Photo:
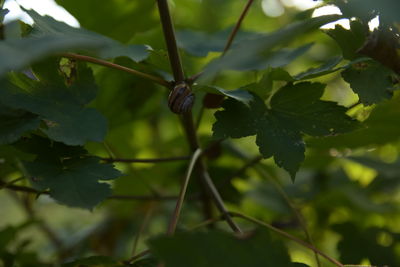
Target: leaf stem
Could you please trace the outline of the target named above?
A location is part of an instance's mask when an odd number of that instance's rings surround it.
[[[192,157],[187,170],[185,176],[179,195],[173,215],[170,221],[167,233],[170,235],[173,235],[176,229],[176,228],[179,218],[183,204],[187,189],[192,172],[197,161],[200,158],[202,150],[199,147],[194,153]]]
[[[99,158],[102,160],[109,163],[115,162],[128,163],[157,163],[166,162],[177,161],[186,160],[190,159],[190,156],[179,156],[175,157],[160,158],[144,159],[139,159],[131,158],[133,159],[123,158]]]
[[[312,245],[309,244],[300,239],[285,232],[269,224],[252,217],[243,214],[238,212],[229,212],[231,216],[236,217],[238,217],[256,224],[267,228],[274,232],[291,240],[317,253],[332,263],[339,267],[346,267],[343,264],[331,257],[327,255]]]
[[[248,0],[237,22],[235,26],[231,32],[229,36],[226,44],[223,51],[223,55],[228,51],[232,44],[237,33],[240,28],[242,23],[250,8],[254,1],[255,0]]]
[[[156,83],[165,87],[169,89],[171,89],[171,84],[167,81],[159,77],[155,76],[135,70],[124,66],[107,61],[100,59],[88,56],[71,53],[62,53],[61,56],[67,58],[88,62],[95,64],[100,65],[111,68],[126,72],[140,77]]]

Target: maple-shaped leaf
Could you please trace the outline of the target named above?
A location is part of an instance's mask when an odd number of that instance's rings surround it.
[[[391,76],[392,72],[391,70],[380,64],[375,62],[370,61],[357,64],[354,64],[349,68],[341,73],[343,78],[350,86],[354,92],[358,95],[361,102],[366,105],[370,105],[381,102],[386,99],[390,99],[393,95],[394,87]]]
[[[34,138],[20,141],[17,146],[26,152],[33,153],[37,155],[36,159],[32,162],[24,162],[24,166],[32,184],[36,189],[42,191],[49,190],[50,196],[60,203],[69,206],[91,209],[111,194],[111,190],[110,185],[99,181],[114,179],[122,175],[119,171],[114,168],[112,164],[101,164],[99,158],[88,155],[87,151],[80,147],[74,147],[67,146],[61,143],[51,142],[47,139],[35,137]]]
[[[345,29],[340,25],[336,25],[335,28],[327,31],[326,32],[329,36],[335,40],[342,50],[343,58],[350,60],[353,60],[361,56],[357,52],[362,46],[364,42],[366,37],[366,33],[362,23],[356,20],[350,22],[350,29]]]
[[[289,84],[281,88],[271,99],[269,108],[259,97],[255,96],[249,107],[232,99],[225,100],[222,106],[224,110],[216,112],[215,116],[217,120],[213,127],[214,136],[218,138],[230,137],[235,138],[257,135],[256,142],[262,155],[266,158],[273,156],[277,165],[283,168],[289,172],[293,180],[304,158],[305,146],[301,134],[307,134],[313,136],[326,136],[349,132],[356,128],[357,122],[345,114],[347,109],[333,102],[320,100],[324,90],[325,85],[320,83],[301,82],[296,84]]]
[[[83,64],[79,65],[77,77],[74,83],[70,86],[66,85],[63,78],[57,72],[57,60],[50,60],[34,66],[34,71],[39,80],[34,80],[23,74],[15,74],[11,76],[10,81],[4,79],[0,81],[0,95],[2,102],[6,103],[9,107],[26,111],[38,115],[44,122],[46,127],[42,127],[42,131],[46,133],[52,140],[63,142],[69,145],[82,145],[89,141],[102,141],[105,137],[107,126],[106,121],[102,115],[92,108],[86,108],[85,105],[94,98],[97,90],[91,70]]]

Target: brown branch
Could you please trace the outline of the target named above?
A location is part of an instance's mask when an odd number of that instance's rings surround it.
[[[237,33],[240,28],[243,21],[248,12],[249,8],[250,8],[254,1],[255,0],[248,0],[235,26],[230,34],[230,35],[226,44],[223,51],[223,55],[228,51],[232,44],[234,39],[235,38]]]
[[[255,0],[248,0],[239,18],[231,32],[225,45],[222,54],[223,57],[225,54],[230,48],[241,26],[241,25],[249,10],[254,1]],[[193,75],[187,79],[188,84],[193,84],[203,73],[203,71]]]
[[[183,82],[185,78],[180,57],[177,45],[174,28],[170,14],[169,8],[167,0],[157,0],[158,8],[164,35],[167,47],[170,62],[174,77],[176,83]]]
[[[171,196],[165,195],[167,196],[149,195],[112,195],[107,198],[108,199],[121,200],[127,200],[148,201],[172,201],[178,199],[178,196]],[[36,194],[41,195],[50,195],[50,191],[40,191],[30,187],[25,186],[13,185],[8,185],[0,180],[0,187],[14,191],[21,192]]]
[[[201,149],[197,149],[193,155],[187,170],[185,176],[179,195],[174,212],[169,224],[167,233],[170,235],[174,235],[177,226],[181,211],[185,197],[190,178],[193,171],[194,167],[201,155]]]
[[[167,81],[159,77],[148,74],[123,66],[107,61],[100,59],[88,56],[71,53],[62,53],[61,56],[64,57],[81,61],[89,62],[95,64],[100,65],[111,68],[126,72],[140,77],[156,83],[165,87],[169,89],[171,89],[171,84]]]
[[[174,76],[175,82],[176,83],[184,82],[185,78],[177,46],[174,28],[171,18],[167,0],[157,0],[160,17],[169,57]],[[196,171],[200,180],[203,185],[203,193],[202,191],[204,205],[207,210],[208,194],[204,191],[204,187],[207,187],[208,191],[212,196],[217,207],[224,216],[227,222],[235,232],[241,233],[239,226],[235,223],[227,212],[221,197],[214,184],[210,178],[204,161],[200,159],[196,167]],[[193,122],[193,117],[191,112],[187,112],[182,115],[182,123],[185,130],[186,136],[192,152],[194,153],[199,147],[195,126]]]
[[[174,161],[189,160],[190,158],[190,156],[179,156],[175,157],[162,158],[144,159],[137,159],[117,158],[99,158],[102,160],[110,163],[114,162],[131,163],[154,163],[169,162]]]

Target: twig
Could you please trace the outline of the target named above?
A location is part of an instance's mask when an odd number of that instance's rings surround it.
[[[150,254],[150,250],[148,249],[147,249],[143,251],[130,258],[130,259],[125,262],[122,263],[126,264],[130,264],[139,259]]]
[[[249,8],[250,8],[254,1],[255,0],[248,0],[239,18],[231,32],[225,45],[221,56],[224,56],[231,46],[237,33],[240,28],[243,21],[248,12]],[[203,71],[200,72],[188,78],[187,80],[189,84],[193,84],[203,73]]]
[[[173,235],[176,229],[182,207],[189,181],[195,165],[198,159],[200,158],[201,154],[201,148],[197,149],[193,155],[187,170],[179,195],[173,215],[170,221],[167,233],[170,235]]]
[[[241,218],[259,225],[267,228],[303,246],[317,253],[329,261],[337,266],[342,267],[346,267],[343,264],[331,257],[327,255],[312,245],[307,243],[302,240],[283,231],[269,224],[252,217],[242,214],[238,212],[229,212],[231,216]]]
[[[61,240],[57,235],[45,221],[37,218],[33,208],[30,201],[29,196],[23,196],[23,198],[20,198],[15,192],[11,192],[11,194],[14,198],[23,208],[25,212],[28,216],[30,220],[37,222],[37,226],[49,240],[53,245],[56,249],[58,258],[59,260],[61,257],[61,251],[63,251],[64,246],[62,241]]]
[[[309,232],[304,218],[292,202],[290,198],[275,179],[268,174],[266,172],[261,166],[254,166],[255,164],[259,163],[260,156],[257,156],[250,160],[250,157],[240,150],[235,148],[234,151],[238,156],[243,158],[249,160],[239,171],[246,167],[247,168],[253,165],[255,169],[259,174],[261,176],[270,181],[278,192],[283,198],[289,207],[293,212],[303,231],[307,239],[307,241],[313,245],[313,240]],[[319,258],[317,253],[315,253],[315,258],[317,266],[321,266]]]
[[[123,200],[127,200],[146,201],[172,201],[177,199],[179,197],[177,196],[167,196],[149,195],[114,195],[110,196],[106,199]]]
[[[135,256],[137,247],[139,243],[140,237],[143,232],[147,226],[152,215],[154,210],[154,205],[152,202],[149,207],[145,214],[145,216],[135,237],[133,246],[132,251],[132,256]]]
[[[0,183],[0,190],[7,187],[12,185],[19,181],[23,180],[24,179],[26,178],[24,177],[20,177],[18,178],[17,178],[8,182],[4,182],[0,181],[1,185]]]
[[[206,170],[204,168],[203,178],[204,176],[205,181],[208,186],[210,191],[211,191],[215,203],[217,207],[222,214],[224,218],[232,229],[237,233],[242,233],[241,229],[239,227],[232,219],[227,209],[226,208],[222,199],[211,178]]]
[[[156,83],[170,89],[171,88],[171,84],[167,81],[159,77],[148,74],[123,66],[107,61],[100,59],[88,56],[71,53],[62,53],[61,56],[64,57],[77,60],[84,61],[103,66],[116,69],[122,71],[138,76]]]
[[[230,35],[226,44],[223,51],[223,55],[228,51],[231,46],[236,35],[241,26],[242,22],[247,14],[249,9],[254,1],[255,0],[248,0],[248,1],[243,10],[235,26],[230,34]]]
[[[278,182],[272,177],[266,173],[264,169],[263,169],[259,166],[257,167],[256,165],[256,169],[258,173],[266,179],[270,180],[273,185],[278,192],[283,198],[289,207],[292,211],[300,225],[305,235],[307,240],[310,244],[314,245],[314,244],[313,240],[309,231],[305,220],[303,216],[294,204]],[[317,253],[315,253],[315,259],[318,267],[322,266],[321,265],[319,258]]]
[[[167,0],[157,0],[163,31],[167,46],[168,53],[176,84],[185,80],[184,74],[177,46],[174,29],[170,14]],[[229,215],[230,214],[225,213],[226,209],[222,200],[212,181],[209,176],[204,162],[200,159],[197,166],[196,171],[200,178],[201,183],[204,185],[202,193],[205,210],[210,218],[211,214],[210,210],[208,207],[208,196],[204,189],[204,187],[207,187],[213,198],[217,206],[224,215],[231,228],[236,232],[241,232],[240,228],[236,224]],[[191,112],[183,113],[182,119],[182,123],[185,130],[186,136],[192,152],[195,152],[199,147],[198,138],[197,140],[196,130]]]
[[[190,159],[190,156],[179,156],[175,157],[162,158],[144,159],[140,159],[116,158],[99,158],[102,160],[110,163],[114,162],[131,163],[157,163],[166,162],[177,161],[186,160]]]
[[[108,199],[121,200],[127,200],[148,201],[171,201],[175,200],[179,197],[177,196],[169,196],[147,195],[112,195],[107,198]],[[1,181],[0,182],[0,187],[14,191],[21,192],[36,194],[41,195],[41,194],[45,195],[49,195],[51,193],[48,191],[39,191],[33,188],[25,186],[11,185],[5,185],[7,184]]]

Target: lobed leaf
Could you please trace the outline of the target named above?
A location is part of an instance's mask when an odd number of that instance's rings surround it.
[[[222,106],[224,110],[216,112],[215,116],[217,120],[213,127],[214,136],[218,138],[225,138],[227,137],[238,138],[257,134],[256,142],[259,147],[261,154],[266,158],[273,156],[278,166],[282,167],[290,173],[293,180],[304,158],[305,145],[302,139],[302,133],[314,136],[326,136],[349,132],[356,128],[357,123],[346,114],[347,109],[332,102],[320,100],[324,89],[325,85],[318,83],[301,82],[296,84],[289,84],[283,87],[272,97],[269,109],[259,97],[255,96],[249,107],[232,99],[225,100]]]
[[[381,102],[386,99],[390,99],[392,97],[394,88],[391,76],[392,71],[377,63],[371,62],[366,62],[368,63],[356,64],[346,70],[341,74],[343,78],[350,86],[355,93],[359,95],[360,102],[366,105],[370,105]]]
[[[32,162],[25,162],[24,166],[29,176],[32,185],[37,189],[43,191],[48,189],[51,197],[62,204],[74,207],[78,207],[87,209],[91,209],[111,194],[111,190],[109,185],[105,183],[100,183],[101,180],[112,180],[122,175],[118,170],[114,169],[112,164],[100,164],[98,158],[87,155],[86,151],[79,147],[69,147],[60,143],[51,143],[47,140],[42,138],[35,138],[26,141],[20,142],[19,146],[25,150],[38,155],[36,159]]]
[[[95,141],[99,142],[103,140],[105,136],[107,128],[107,123],[103,116],[93,109],[83,107],[95,97],[96,87],[91,70],[81,64],[78,77],[72,86],[67,87],[63,81],[62,77],[57,74],[56,61],[46,62],[35,67],[36,75],[42,80],[38,81],[33,80],[22,74],[16,74],[11,77],[12,82],[4,79],[0,81],[0,96],[3,102],[7,104],[11,108],[23,110],[38,115],[45,123],[45,127],[41,129],[53,140],[63,142],[69,145],[82,145],[89,141]],[[28,125],[23,129],[34,129]]]

